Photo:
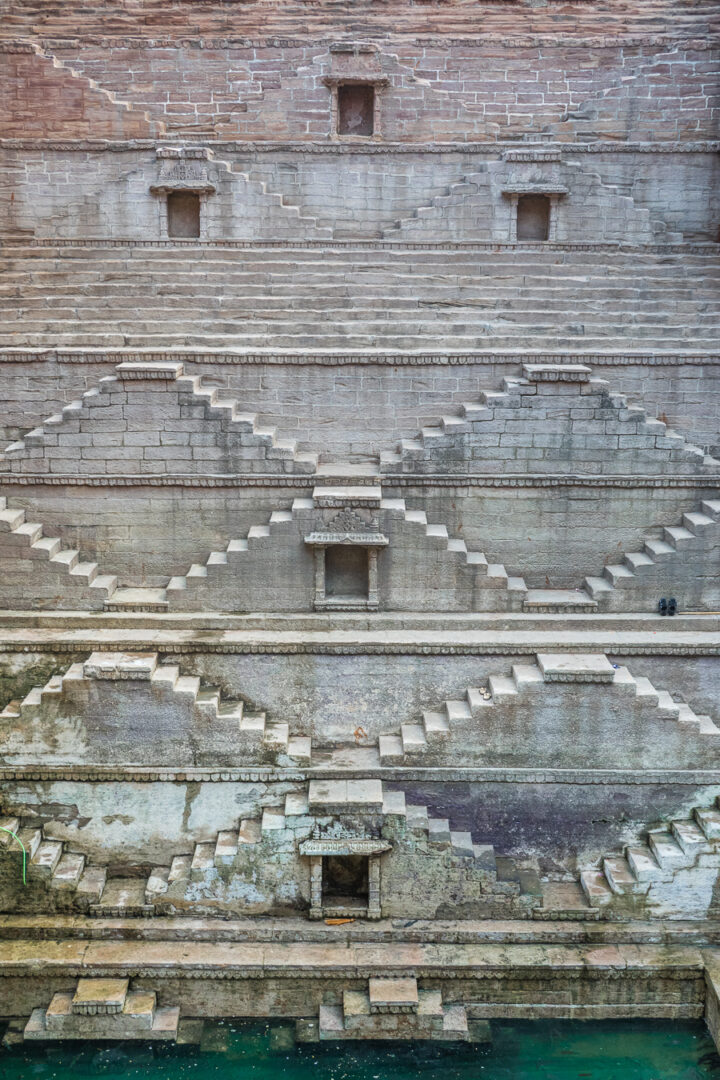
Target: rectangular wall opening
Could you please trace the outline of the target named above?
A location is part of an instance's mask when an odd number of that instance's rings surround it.
[[[342,598],[357,600],[368,600],[368,550],[361,546],[343,545],[332,545],[325,549],[325,597],[337,599]]]
[[[200,238],[200,196],[196,192],[169,192],[167,199],[167,212],[168,236],[180,238]]]
[[[528,194],[519,197],[517,207],[517,240],[547,240],[549,235],[550,199],[545,195]]]
[[[338,123],[338,134],[343,135],[370,136],[374,131],[374,121],[375,91],[373,86],[368,84],[340,84],[337,89]]]
[[[332,855],[323,857],[322,899],[323,909],[334,908],[347,910],[366,909],[368,904],[369,884],[369,859],[367,855],[353,854],[349,855]]]

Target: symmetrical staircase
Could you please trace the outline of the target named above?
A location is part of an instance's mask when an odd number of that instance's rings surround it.
[[[444,191],[382,231],[383,238],[425,242],[471,239],[498,239],[497,226],[493,230],[492,208],[508,167],[504,162],[497,161],[473,170],[447,186]],[[575,198],[584,200],[590,221],[602,222],[591,234],[593,239],[614,242],[645,244],[655,243],[680,244],[683,240],[682,233],[670,230],[663,221],[652,218],[649,209],[637,205],[633,197],[620,191],[618,185],[609,183],[596,172],[589,171],[586,164],[561,163],[561,155],[557,150],[541,151],[544,160],[557,162],[557,179],[572,190]]]
[[[158,1007],[156,992],[146,990],[129,990],[129,979],[103,978],[80,978],[74,991],[60,991],[55,993],[47,1009],[35,1008],[24,1030],[24,1039],[32,1041],[51,1041],[85,1039],[112,1040],[172,1041],[177,1038],[180,1015],[179,1007]]]
[[[599,866],[583,870],[580,875],[580,883],[589,903],[608,918],[649,916],[684,919],[718,917],[718,903],[714,898],[715,884],[720,866],[720,811],[716,805],[709,808],[695,808],[689,817],[671,820],[664,825],[647,831],[644,842],[625,845],[622,854],[603,856]]]
[[[216,688],[202,687],[199,677],[181,675],[178,665],[160,663],[158,653],[108,653],[94,652],[85,663],[73,663],[64,674],[51,677],[45,686],[33,688],[22,701],[10,701],[0,714],[0,722],[4,735],[4,754],[12,745],[9,733],[15,728],[21,746],[24,729],[31,729],[45,719],[51,724],[56,715],[64,709],[72,716],[74,702],[81,715],[88,709],[89,691],[93,680],[126,679],[147,683],[157,706],[174,705],[184,714],[193,712],[207,727],[206,742],[213,729],[227,732],[233,753],[238,760],[253,759],[257,761],[286,761],[297,765],[310,764],[311,740],[304,736],[291,736],[288,723],[267,721],[265,712],[249,712],[241,701],[224,702]]]
[[[0,817],[0,863],[7,895],[12,884],[15,905],[20,909],[77,911],[96,917],[147,917],[157,913],[179,914],[195,908],[206,912],[223,907],[204,894],[201,885],[211,885],[217,874],[237,876],[239,883],[256,872],[251,868],[257,858],[272,860],[277,855],[275,843],[279,840],[294,849],[299,836],[310,836],[318,819],[328,821],[338,815],[349,820],[361,814],[392,821],[401,834],[412,837],[413,843],[443,859],[448,874],[453,867],[466,876],[476,872],[489,889],[499,915],[505,902],[522,901],[529,911],[539,904],[540,890],[537,873],[508,869],[506,860],[498,860],[491,845],[474,843],[471,832],[452,830],[447,819],[431,817],[425,805],[407,805],[403,791],[388,791],[379,780],[334,782],[312,781],[302,789],[288,793],[279,805],[265,807],[259,817],[240,820],[236,828],[220,831],[213,840],[198,842],[191,853],[175,855],[168,866],[158,865],[148,871],[137,870],[134,875],[119,876],[116,868],[110,876],[107,866],[88,863],[84,855],[69,850],[67,843],[47,838],[42,827],[22,828],[18,817]],[[22,852],[10,832],[17,834],[27,853],[28,899],[21,881]],[[258,845],[270,843],[265,853]]]
[[[510,675],[490,675],[484,685],[468,688],[463,699],[446,700],[441,710],[428,710],[423,713],[421,722],[401,725],[399,734],[380,735],[378,745],[381,764],[405,766],[448,757],[455,761],[459,755],[465,760],[489,752],[488,730],[502,725],[502,721],[491,719],[487,711],[494,708],[527,708],[528,712],[537,711],[537,693],[543,690],[551,691],[563,682],[602,684],[610,694],[616,693],[639,709],[647,722],[669,722],[679,724],[681,731],[700,738],[709,747],[720,746],[720,732],[709,716],[697,715],[687,703],[674,701],[669,692],[656,689],[647,678],[633,676],[627,668],[611,664],[603,654],[578,654],[538,654],[536,663],[523,662],[512,665]]]
[[[100,453],[104,434],[109,434],[108,447],[116,447],[112,440],[116,428],[111,424],[106,432],[103,421],[121,416],[132,425],[131,431],[136,437],[142,432],[143,408],[147,409],[146,386],[167,396],[166,416],[160,416],[156,430],[164,431],[164,423],[170,425],[168,434],[189,430],[190,457],[185,454],[174,464],[172,443],[168,444],[167,456],[158,461],[158,468],[165,472],[178,471],[188,473],[217,469],[221,457],[232,459],[236,453],[246,470],[315,472],[317,455],[297,451],[294,440],[276,438],[276,429],[260,426],[256,414],[243,412],[235,399],[225,396],[220,389],[203,386],[202,377],[185,375],[182,364],[129,362],[117,365],[117,374],[100,379],[99,383],[18,440],[7,446],[0,461],[7,470],[27,472],[39,471],[47,458],[54,459],[55,473],[61,462],[70,473],[79,471],[106,473],[109,467]],[[122,457],[130,468],[136,456],[142,457],[142,441],[138,438],[124,443]],[[78,454],[77,437],[87,430],[92,436],[93,458],[84,458],[82,446]],[[206,422],[207,430],[194,439],[190,418]],[[147,473],[151,463],[144,461],[141,468]],[[216,445],[207,442],[210,436],[215,436]],[[110,471],[118,471],[116,462]]]
[[[628,450],[654,454],[659,465],[708,466],[720,470],[720,464],[658,419],[650,418],[642,407],[629,404],[626,395],[610,392],[608,381],[591,377],[591,368],[580,364],[524,364],[522,377],[504,377],[501,392],[481,392],[478,402],[461,404],[459,415],[445,414],[438,424],[425,426],[415,439],[404,439],[394,451],[380,453],[380,466],[383,473],[468,472],[472,468],[484,472],[528,472],[540,467],[543,472],[568,471],[567,440],[572,437],[582,451],[586,434],[605,439],[608,452],[605,468],[619,473],[628,467]],[[564,396],[560,404],[569,414],[560,418],[563,430],[548,424],[542,409],[552,402],[550,394],[537,394],[538,384],[550,384]],[[574,423],[569,411],[569,391],[573,394],[578,409],[595,407],[603,412],[581,425]],[[535,453],[516,457],[513,447],[536,448]],[[572,467],[587,466],[580,453]],[[520,427],[527,425],[527,442],[519,442],[524,433]],[[542,441],[533,441],[535,423]]]

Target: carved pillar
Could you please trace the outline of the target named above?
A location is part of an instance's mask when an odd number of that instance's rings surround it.
[[[378,568],[377,564],[378,558],[378,550],[375,546],[367,548],[368,556],[368,604],[376,607],[379,605],[378,582]]]
[[[322,919],[322,855],[310,856],[310,904],[309,917],[312,919]]]
[[[509,195],[510,208],[509,242],[514,243],[517,241],[517,214],[519,195],[514,193]]]
[[[367,919],[381,919],[380,884],[380,858],[377,854],[369,857],[368,862],[368,900]]]
[[[318,545],[314,547],[315,569],[315,603],[323,602],[326,598],[325,585],[325,555],[326,547]]]
[[[549,197],[548,226],[548,241],[557,241],[557,220],[558,196],[550,194]]]

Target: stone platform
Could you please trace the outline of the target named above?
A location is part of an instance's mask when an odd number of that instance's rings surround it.
[[[151,991],[129,991],[129,979],[97,978],[80,978],[74,991],[55,993],[47,1009],[35,1008],[24,1030],[24,1038],[29,1041],[100,1040],[128,1040],[171,1041],[177,1038],[180,1009],[176,1007],[157,1008],[157,995]]]

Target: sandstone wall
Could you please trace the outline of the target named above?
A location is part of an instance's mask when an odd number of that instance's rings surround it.
[[[561,166],[504,163],[502,150],[493,151],[482,145],[462,149],[435,145],[422,150],[406,145],[344,148],[320,141],[305,149],[296,141],[293,147],[246,151],[231,144],[214,147],[206,170],[217,190],[202,201],[201,224],[203,238],[378,238],[415,241],[484,239],[507,240],[510,234],[511,205],[501,192],[509,177],[538,183],[555,173],[570,190],[557,207],[557,239],[577,242],[647,243],[667,240],[716,240],[719,199],[717,192],[718,158],[699,143],[680,152],[664,152],[657,142],[649,154],[629,147],[620,155],[609,152],[606,141],[588,152],[570,144],[553,143],[562,158]],[[72,149],[56,144],[4,150],[0,167],[0,205],[7,216],[6,230],[42,237],[104,237],[160,239],[167,235],[163,197],[148,190],[157,183],[160,165],[153,148],[142,143],[137,149],[121,144],[103,151],[95,142]],[[455,185],[468,183],[457,197],[448,199]]]
[[[326,460],[363,460],[393,448],[402,438],[413,438],[425,425],[437,422],[440,416],[458,411],[463,402],[475,400],[482,391],[500,390],[503,377],[518,376],[523,357],[481,356],[426,357],[411,364],[399,357],[396,365],[366,356],[356,363],[344,356],[341,363],[313,361],[313,356],[272,361],[261,356],[239,357],[233,362],[209,353],[200,357],[185,353],[180,357],[188,374],[203,376],[203,384],[225,390],[249,411],[257,412],[261,423],[276,426],[283,435],[297,440],[300,451],[322,452]],[[715,357],[699,354],[695,357],[570,357],[591,364],[594,375],[608,380],[611,388],[666,422],[696,445],[720,454],[720,369]],[[52,350],[0,355],[4,401],[2,437],[10,443],[97,384],[100,378],[113,374],[118,361],[138,356],[89,351],[56,355]]]
[[[59,86],[76,72],[138,111],[138,123],[130,137],[142,137],[153,124],[172,135],[254,140],[309,140],[331,134],[330,90],[321,80],[329,75],[357,72],[385,77],[389,82],[380,92],[379,130],[383,139],[394,141],[476,141],[547,132],[563,138],[618,138],[652,142],[717,138],[713,50],[701,41],[663,46],[598,44],[591,53],[543,41],[526,46],[507,43],[500,49],[470,40],[432,44],[396,38],[356,56],[331,51],[329,41],[314,42],[250,43],[147,47],[147,43],[92,44],[54,43],[51,51],[63,67]],[[46,137],[81,137],[89,135],[90,118],[51,104],[40,112],[34,133]],[[21,55],[5,121],[7,137],[27,137],[26,118],[18,102],[27,88],[27,62]],[[51,59],[32,57],[32,67],[45,64],[54,80]]]

